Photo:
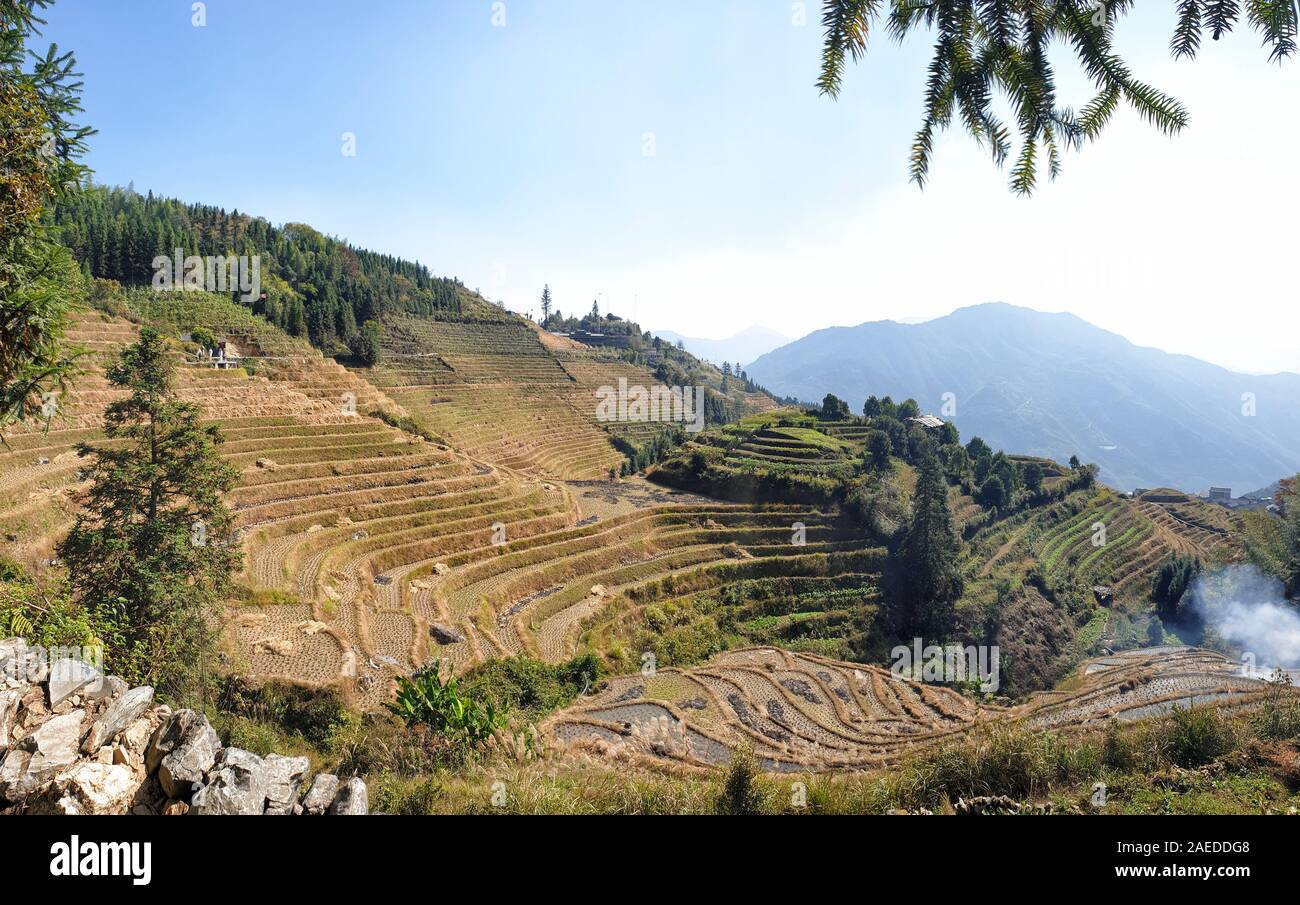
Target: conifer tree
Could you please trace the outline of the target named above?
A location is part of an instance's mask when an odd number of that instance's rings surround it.
[[[78,453],[87,460],[91,484],[71,532],[60,546],[60,554],[68,564],[71,585],[84,606],[106,612],[121,626],[121,637],[108,640],[114,668],[135,681],[148,681],[181,696],[192,691],[215,648],[216,608],[241,558],[233,537],[233,519],[220,498],[236,484],[237,471],[216,454],[222,438],[216,426],[201,426],[197,404],[178,401],[173,388],[175,361],[158,331],[145,327],[138,342],[122,350],[118,361],[106,372],[110,383],[129,392],[129,396],[106,407],[104,433],[112,445],[78,445]]]
[[[899,558],[904,592],[904,619],[906,629],[934,637],[941,637],[950,627],[953,605],[964,589],[958,565],[959,543],[953,527],[947,500],[948,489],[938,458],[931,453],[920,462],[911,520],[901,545]]]
[[[74,125],[70,120],[80,112],[80,86],[72,53],[59,54],[53,45],[43,55],[27,47],[43,23],[35,11],[49,5],[49,0],[0,0],[0,427],[35,414],[51,415],[50,400],[74,371],[73,357],[61,344],[68,307],[80,294],[80,274],[69,253],[56,244],[38,222],[45,210],[89,172],[78,162],[92,129]]]
[[[544,327],[549,319],[552,306],[552,300],[548,283],[544,287],[541,299],[542,324]]]

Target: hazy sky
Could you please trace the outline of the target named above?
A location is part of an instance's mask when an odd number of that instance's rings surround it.
[[[586,311],[593,300],[650,328],[721,337],[758,322],[794,337],[830,325],[937,316],[964,305],[999,300],[1046,310],[1067,310],[1136,341],[1250,371],[1300,370],[1300,308],[1296,286],[1300,62],[1272,66],[1250,30],[1205,45],[1199,61],[1174,63],[1168,56],[1173,0],[1146,0],[1121,24],[1120,47],[1138,76],[1178,96],[1192,110],[1191,128],[1171,140],[1124,112],[1097,143],[1066,157],[1063,176],[1027,200],[1009,195],[1005,177],[963,133],[951,132],[937,143],[931,181],[924,193],[907,182],[907,151],[918,124],[929,41],[917,36],[901,47],[881,39],[850,72],[839,102],[818,96],[819,4],[779,0],[482,0],[207,0],[205,27],[195,27],[191,0],[58,0],[45,36],[76,52],[86,79],[86,121],[99,129],[89,158],[99,180],[266,216],[274,222],[301,221],[364,246],[417,259],[520,311],[534,310],[544,282],[564,312]],[[1063,99],[1081,107],[1089,89],[1061,52]],[[355,134],[356,156],[343,156],[343,133]]]

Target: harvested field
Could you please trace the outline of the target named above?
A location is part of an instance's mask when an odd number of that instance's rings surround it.
[[[703,667],[613,678],[602,690],[550,719],[544,729],[555,744],[580,747],[597,754],[704,767],[722,766],[741,747],[751,748],[766,772],[795,772],[867,769],[890,764],[910,752],[991,721],[1020,720],[1033,727],[1066,729],[1099,725],[1110,719],[1133,720],[1167,713],[1174,707],[1206,702],[1229,708],[1249,708],[1267,692],[1261,680],[1242,676],[1238,665],[1217,654],[1194,648],[1163,648],[1127,652],[1091,661],[1081,667],[1070,691],[1043,692],[1017,707],[982,706],[946,687],[909,682],[884,669],[769,648],[754,648],[723,653]]]

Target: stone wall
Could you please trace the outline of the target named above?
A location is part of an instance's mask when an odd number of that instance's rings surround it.
[[[225,748],[205,716],[192,710],[175,710],[156,702],[150,686],[131,688],[120,678],[106,675],[78,659],[56,656],[19,638],[0,640],[0,814],[368,814],[367,788],[361,779],[342,780],[331,774],[317,774],[308,785],[309,759],[272,754],[262,757],[235,747]]]

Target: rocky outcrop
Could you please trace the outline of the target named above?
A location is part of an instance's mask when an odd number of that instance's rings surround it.
[[[193,710],[175,710],[154,702],[154,690],[148,686],[134,687],[79,660],[61,657],[49,661],[45,651],[18,638],[0,639],[0,814],[275,814],[368,814],[368,793],[364,781],[354,778],[341,783],[332,773],[314,776],[304,797],[300,794],[310,767],[307,757],[262,756],[234,747],[225,748],[205,716]]]
[[[318,774],[314,779],[308,792],[302,802],[303,813],[310,815],[324,815],[335,799],[339,785],[337,776],[330,774]]]
[[[192,710],[181,710],[172,715],[159,729],[151,741],[146,757],[146,766],[150,776],[155,776],[161,788],[170,798],[188,799],[197,786],[201,785],[207,772],[212,768],[221,749],[220,739],[205,717]]]
[[[441,623],[434,622],[429,624],[429,633],[431,637],[441,645],[447,645],[465,642],[467,640],[465,635],[453,628]]]

